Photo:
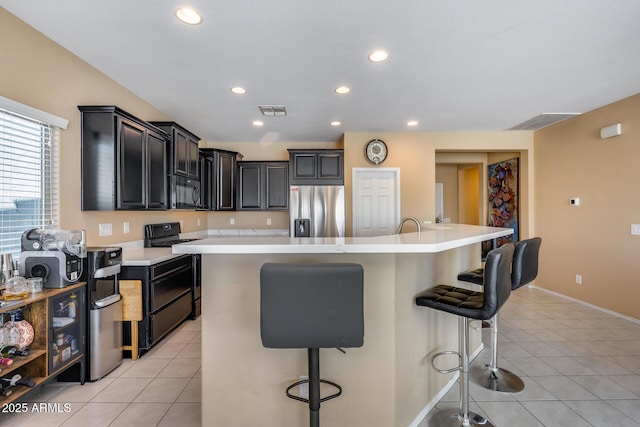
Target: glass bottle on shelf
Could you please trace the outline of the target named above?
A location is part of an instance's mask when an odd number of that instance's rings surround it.
[[[19,342],[20,336],[20,332],[15,323],[15,313],[11,313],[11,320],[5,323],[3,326],[4,344],[8,346],[16,346]]]
[[[5,345],[4,334],[4,313],[3,313],[1,314],[0,315],[0,347],[4,346]]]
[[[77,317],[76,316],[77,307],[76,300],[76,295],[75,293],[70,296],[70,300],[67,307],[68,309],[68,317],[73,318]]]
[[[4,300],[17,300],[26,298],[29,295],[27,283],[25,278],[19,276],[19,270],[14,270],[12,278],[9,279],[6,284],[6,288],[3,295]]]

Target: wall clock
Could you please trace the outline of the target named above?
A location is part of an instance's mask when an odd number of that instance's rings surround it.
[[[365,155],[368,161],[373,164],[377,165],[382,163],[386,159],[388,152],[387,147],[383,140],[375,139],[367,143],[365,150]]]

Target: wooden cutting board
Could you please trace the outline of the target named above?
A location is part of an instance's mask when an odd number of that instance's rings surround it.
[[[123,304],[122,305],[122,310],[123,320],[128,321],[139,321],[143,319],[142,300],[142,281],[138,280],[119,280],[119,290],[122,297]]]

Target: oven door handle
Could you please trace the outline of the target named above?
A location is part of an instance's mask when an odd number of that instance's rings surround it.
[[[114,294],[93,302],[93,305],[97,307],[98,308],[102,308],[115,303],[121,300],[121,295],[119,294]]]
[[[116,265],[107,266],[96,270],[94,274],[93,273],[93,278],[104,278],[116,275],[120,273],[121,271],[121,265],[119,264],[114,264]]]

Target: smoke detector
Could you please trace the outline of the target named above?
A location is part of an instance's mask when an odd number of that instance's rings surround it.
[[[570,118],[578,115],[581,113],[543,113],[523,122],[508,129],[509,130],[538,130],[551,125]]]
[[[260,105],[258,106],[263,116],[285,116],[287,115],[286,108],[284,105]]]

